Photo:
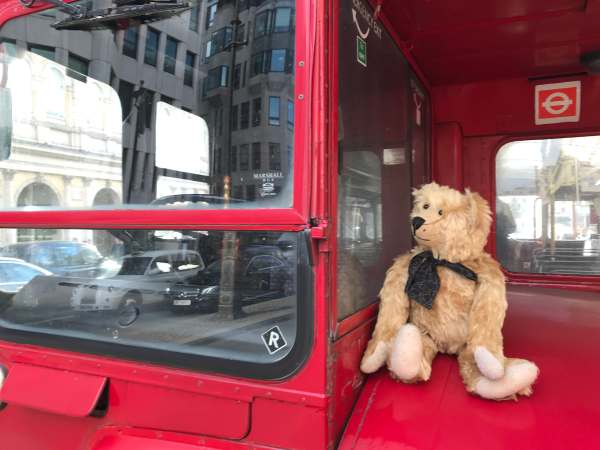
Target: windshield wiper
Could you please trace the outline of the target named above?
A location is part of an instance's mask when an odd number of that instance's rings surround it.
[[[109,29],[114,30],[127,28],[131,23],[138,25],[166,19],[191,9],[193,2],[186,0],[114,0],[112,7],[93,10],[81,5],[74,5],[67,3],[63,0],[40,0],[57,7],[61,11],[71,16],[55,23],[51,26],[58,30],[80,30],[85,31],[103,29]],[[36,0],[20,0],[23,5],[29,7],[33,5]]]

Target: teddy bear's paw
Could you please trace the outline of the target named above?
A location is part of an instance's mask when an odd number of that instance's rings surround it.
[[[376,372],[385,362],[388,356],[389,349],[389,345],[383,341],[379,341],[375,347],[372,353],[364,356],[361,362],[360,368],[362,372],[368,374]]]
[[[395,374],[400,379],[404,381],[415,380],[419,374],[421,367],[421,362],[423,351],[423,345],[420,330],[415,326],[411,324],[405,324],[399,330],[392,344],[390,359],[388,364],[389,370]]]
[[[482,346],[478,346],[475,348],[474,355],[475,361],[479,370],[485,377],[491,380],[500,380],[504,375],[504,367],[501,361],[500,361],[486,348]]]
[[[475,386],[475,392],[484,398],[497,400],[511,398],[515,394],[523,392],[528,392],[539,374],[539,370],[536,365],[527,361],[509,365],[506,370],[504,377],[498,380],[490,380],[486,378],[479,378]]]

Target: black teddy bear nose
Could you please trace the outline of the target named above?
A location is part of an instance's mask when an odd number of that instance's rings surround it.
[[[412,225],[415,231],[417,230],[425,223],[425,219],[424,219],[421,217],[414,217],[412,220]]]

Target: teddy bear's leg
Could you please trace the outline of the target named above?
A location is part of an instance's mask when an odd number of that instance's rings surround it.
[[[388,367],[394,377],[406,382],[411,382],[425,380],[429,379],[431,372],[431,363],[437,352],[437,347],[433,341],[429,336],[423,335],[415,325],[409,323],[402,326],[399,330],[391,346]]]
[[[390,354],[390,349],[399,331],[407,322],[409,310],[409,301],[404,291],[404,287],[407,277],[407,269],[410,259],[410,255],[404,255],[396,260],[392,267],[388,270],[383,287],[379,294],[381,301],[376,325],[371,339],[368,344],[361,362],[361,371],[365,373],[373,373],[386,363]]]
[[[461,375],[468,391],[487,399],[502,400],[514,398],[515,394],[528,395],[531,393],[531,386],[537,377],[539,371],[536,365],[526,360],[510,359],[506,359],[507,363],[503,375],[500,379],[492,380],[485,377],[478,368],[475,357],[471,351],[464,349],[459,354],[458,358]]]
[[[371,340],[368,345],[361,362],[360,368],[362,372],[368,374],[376,372],[385,362],[388,359],[390,343],[382,340]]]
[[[421,366],[420,371],[418,377],[419,380],[426,381],[430,379],[431,373],[431,368],[433,360],[438,352],[438,348],[434,341],[430,337],[426,335],[422,335],[423,345],[423,353],[421,361]]]

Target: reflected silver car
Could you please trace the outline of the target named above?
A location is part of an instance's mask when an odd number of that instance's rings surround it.
[[[131,305],[146,306],[159,304],[165,301],[165,294],[170,286],[189,277],[194,276],[205,268],[204,262],[199,252],[187,250],[156,250],[136,253],[124,256],[121,261],[121,267],[117,274],[109,278],[92,280],[87,283],[82,283],[74,289],[71,299],[71,306],[78,311],[118,310]]]

